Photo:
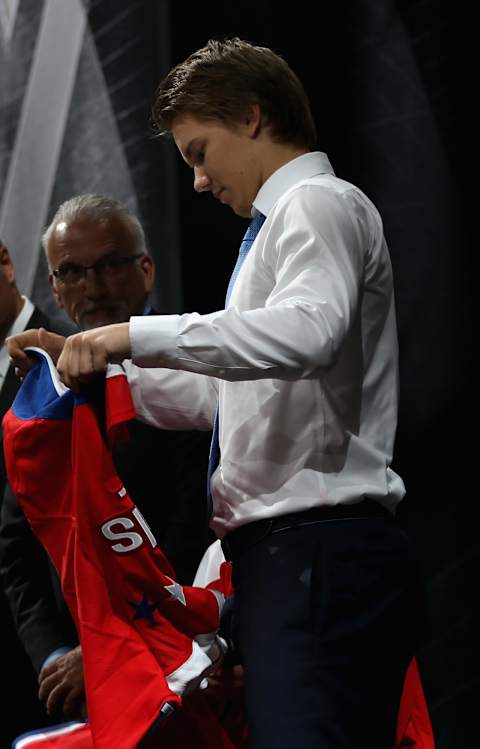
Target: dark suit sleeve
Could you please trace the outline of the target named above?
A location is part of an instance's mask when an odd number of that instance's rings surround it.
[[[34,535],[9,486],[7,484],[0,516],[0,575],[18,635],[37,673],[47,656],[59,647],[77,645],[73,623],[61,596],[58,578],[43,548]]]

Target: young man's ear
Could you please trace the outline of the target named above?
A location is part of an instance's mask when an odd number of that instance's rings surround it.
[[[262,123],[262,115],[260,107],[258,104],[252,104],[249,110],[245,120],[245,124],[247,128],[247,132],[250,137],[255,138],[257,137],[261,129]]]

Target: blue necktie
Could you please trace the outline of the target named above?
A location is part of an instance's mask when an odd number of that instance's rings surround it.
[[[233,288],[241,267],[258,233],[266,218],[263,214],[259,213],[251,220],[241,244],[237,261],[231,276],[227,291],[225,307],[227,308]],[[220,461],[219,434],[219,425],[218,406],[217,409],[212,436],[207,474],[207,478],[208,518],[212,513],[213,505],[210,487],[212,476]]]

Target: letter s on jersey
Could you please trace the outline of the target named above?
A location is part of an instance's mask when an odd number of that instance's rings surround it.
[[[103,534],[108,540],[115,541],[127,541],[127,543],[114,543],[111,547],[115,552],[122,553],[132,551],[140,547],[143,542],[142,536],[136,532],[126,532],[126,529],[130,529],[134,527],[133,521],[126,517],[116,517],[106,522],[100,527]],[[124,530],[119,532],[114,530],[114,526],[121,526]]]
[[[142,545],[144,540],[140,534],[136,532],[125,532],[129,529],[134,528],[134,523],[130,518],[124,517],[116,517],[104,523],[101,527],[102,534],[110,541],[117,541],[124,540],[128,542],[127,544],[115,543],[111,547],[115,552],[122,553],[128,552],[138,548]],[[139,510],[136,506],[132,511],[132,514],[135,518],[144,532],[152,548],[156,547],[157,543],[148,524]],[[113,527],[117,525],[122,526],[123,531],[115,531]]]

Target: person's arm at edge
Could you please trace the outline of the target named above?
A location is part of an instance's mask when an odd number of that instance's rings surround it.
[[[59,616],[51,589],[51,571],[46,553],[34,534],[10,487],[7,483],[0,515],[0,570],[1,580],[19,637],[30,659],[35,670],[39,673],[49,655],[58,648],[75,646],[75,642],[70,639],[71,631],[59,622]]]

